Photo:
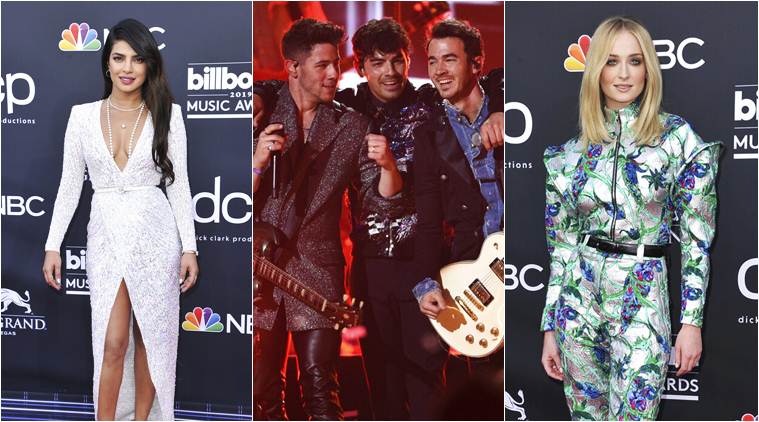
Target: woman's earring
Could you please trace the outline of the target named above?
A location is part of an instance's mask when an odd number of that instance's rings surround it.
[[[110,79],[111,76],[110,71],[108,68],[105,73]]]

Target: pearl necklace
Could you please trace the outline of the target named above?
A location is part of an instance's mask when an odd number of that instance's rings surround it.
[[[113,159],[115,159],[115,156],[113,148],[112,135],[112,127],[111,122],[110,107],[112,106],[118,110],[123,111],[133,111],[139,109],[139,112],[130,136],[128,146],[127,157],[130,158],[132,154],[132,150],[135,132],[140,120],[142,114],[144,109],[145,104],[144,99],[141,103],[139,107],[130,110],[126,109],[122,109],[117,107],[113,105],[109,97],[107,101],[106,108],[107,120],[109,143],[109,151]],[[122,128],[126,127],[122,124]]]
[[[126,108],[122,108],[113,103],[110,96],[107,99],[107,100],[111,107],[112,107],[120,111],[130,112],[131,111],[135,111],[141,108],[144,104],[144,99],[139,105],[135,107],[130,109]]]

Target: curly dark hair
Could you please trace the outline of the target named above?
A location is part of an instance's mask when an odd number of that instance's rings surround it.
[[[448,19],[435,24],[432,28],[426,42],[426,48],[429,49],[429,44],[432,39],[438,39],[450,37],[456,37],[463,41],[465,50],[470,60],[478,56],[484,56],[484,48],[482,38],[479,30],[468,23],[467,21],[454,19]]]
[[[352,37],[352,43],[355,56],[355,63],[357,68],[363,67],[364,59],[371,55],[376,51],[383,53],[389,53],[402,50],[408,54],[410,51],[410,40],[406,31],[398,22],[391,18],[386,17],[378,20],[374,18],[360,27]]]
[[[343,28],[331,22],[320,22],[310,18],[302,18],[294,22],[282,38],[281,47],[283,56],[287,59],[293,60],[297,60],[299,56],[310,53],[314,45],[326,43],[331,44],[337,47],[346,39]]]

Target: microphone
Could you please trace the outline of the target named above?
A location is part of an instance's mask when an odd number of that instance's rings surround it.
[[[270,164],[272,172],[272,198],[277,199],[279,196],[279,180],[280,178],[278,168],[278,163],[280,155],[280,151],[273,151],[271,154],[271,162]],[[277,135],[284,136],[284,129],[280,129],[271,133]],[[270,124],[282,124],[279,122],[273,122]]]

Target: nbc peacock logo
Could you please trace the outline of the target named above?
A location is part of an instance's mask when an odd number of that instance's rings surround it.
[[[71,23],[68,28],[63,30],[61,34],[61,39],[58,44],[60,51],[97,51],[101,49],[101,42],[97,38],[98,35],[96,30],[91,28],[87,23]]]
[[[591,37],[583,33],[578,39],[577,42],[570,45],[568,49],[568,56],[564,61],[564,69],[569,72],[583,72],[585,69],[586,58],[591,41]]]
[[[203,308],[195,307],[192,312],[187,312],[185,315],[185,321],[183,321],[181,326],[183,330],[194,332],[208,332],[217,333],[223,331],[224,327],[220,320],[219,314],[213,312],[212,308],[208,307]]]

